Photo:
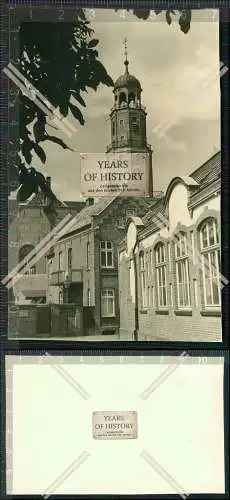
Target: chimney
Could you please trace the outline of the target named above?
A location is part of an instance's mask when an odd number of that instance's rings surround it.
[[[88,207],[94,204],[94,198],[87,198],[86,201],[86,207]]]
[[[51,189],[51,177],[49,176],[47,177],[46,178],[46,182]]]
[[[49,187],[50,189],[51,187],[51,177],[49,176],[47,177],[46,178],[46,183]],[[48,204],[48,197],[47,199],[46,195],[44,195],[44,205],[47,206]]]

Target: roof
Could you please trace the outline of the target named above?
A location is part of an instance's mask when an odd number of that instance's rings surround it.
[[[134,75],[128,74],[123,74],[117,79],[114,85],[114,87],[115,89],[123,87],[136,87],[140,89],[141,89],[141,85],[139,81]]]
[[[154,216],[156,216],[160,214],[161,212],[163,215],[164,211],[164,198],[158,200],[152,205],[150,209],[145,215],[142,220],[145,226],[151,221],[154,220]]]
[[[105,197],[92,205],[86,207],[81,210],[72,220],[68,225],[68,229],[66,231],[65,227],[59,234],[60,239],[65,236],[82,228],[82,227],[90,225],[92,221],[92,217],[98,215],[106,209],[117,197],[109,198]]]
[[[185,176],[177,179],[182,179],[188,185],[193,185],[192,180],[195,181],[194,186],[198,185],[195,193],[201,191],[204,187],[220,178],[221,172],[221,152],[218,152],[213,156],[206,162],[188,176]],[[162,221],[165,220],[163,216],[165,212],[165,197],[164,197],[154,203],[143,218],[143,222],[146,227],[150,222],[153,223],[153,231],[159,229],[159,222],[162,214]],[[156,221],[156,225],[154,225],[154,218],[157,217]],[[140,232],[145,229],[141,229]]]
[[[43,206],[44,204],[44,195],[40,189],[37,194],[33,193],[25,202],[20,202],[20,205],[32,207]],[[64,202],[60,201],[61,200],[56,199],[55,203],[55,207],[57,208],[61,207],[65,207]]]
[[[141,85],[139,81],[134,75],[130,74],[128,70],[128,66],[129,62],[127,60],[124,62],[125,66],[125,70],[124,74],[119,77],[118,78],[115,82],[114,87],[114,89],[117,89],[123,87],[131,87],[131,88],[135,87],[141,90]]]
[[[85,202],[77,201],[64,201],[62,202],[66,205],[65,206],[69,208],[78,210],[78,211],[84,208],[85,206]]]
[[[190,175],[194,180],[200,184],[202,188],[207,185],[221,177],[221,152],[219,151],[206,162],[193,172]]]
[[[59,234],[59,238],[62,238],[91,224],[92,222],[92,218],[101,214],[115,199],[120,198],[118,195],[114,197],[106,197],[100,199],[92,205],[84,207],[77,215],[73,217],[73,219],[68,223],[68,227],[61,230]],[[140,209],[145,214],[151,205],[152,206],[155,202],[154,198],[142,197],[134,197],[135,201],[137,202]]]

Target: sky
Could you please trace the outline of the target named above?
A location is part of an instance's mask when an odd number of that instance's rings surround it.
[[[142,88],[142,104],[146,105],[147,117],[147,142],[151,144],[153,151],[153,189],[165,191],[172,178],[178,175],[188,175],[211,157],[220,147],[219,31],[218,12],[212,9],[193,12],[190,31],[186,35],[180,31],[177,16],[170,26],[165,22],[165,13],[147,21],[138,20],[130,11],[123,20],[120,12],[98,9],[92,25],[95,32],[93,37],[99,39],[98,47],[99,59],[105,66],[110,76],[115,80],[124,72],[124,39],[127,38],[129,71],[140,80]],[[88,93],[82,95],[86,102],[87,107],[82,109],[79,105],[85,119],[84,127],[70,116],[68,118],[77,130],[70,138],[63,133],[57,133],[75,152],[70,152],[52,144],[46,144],[47,163],[44,167],[36,156],[33,165],[44,174],[52,177],[52,188],[60,200],[80,200],[80,153],[103,153],[111,140],[109,115],[114,99],[112,88],[100,85],[97,91],[88,89]],[[159,136],[159,125],[168,121],[170,125],[164,136]],[[89,10],[88,15],[93,15]]]

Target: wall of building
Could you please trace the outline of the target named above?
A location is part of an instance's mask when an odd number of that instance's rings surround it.
[[[118,224],[119,219],[126,218],[126,210],[136,208],[135,199],[129,198],[124,198],[119,200],[118,205],[113,206],[103,219],[103,220],[98,219],[99,229],[95,236],[95,285],[97,291],[95,313],[97,323],[101,328],[114,327],[119,328],[120,318],[118,270],[118,246],[125,235],[125,225],[122,229]],[[113,289],[115,293],[115,310],[116,316],[112,318],[101,318],[101,290],[104,289]],[[114,264],[113,269],[103,269],[100,265],[100,241],[112,241],[114,250],[113,254]],[[140,215],[140,214],[137,206],[137,214]]]
[[[59,269],[59,252],[62,252],[63,256],[63,271],[68,271],[68,249],[72,247],[72,270],[82,270],[83,274],[83,306],[95,306],[95,289],[94,282],[95,284],[94,269],[94,232],[91,230],[86,230],[79,234],[77,234],[62,241],[56,243],[55,248],[55,253],[52,259],[52,272],[57,272]],[[50,302],[57,303],[59,302],[59,286],[49,286],[48,294]],[[90,290],[90,304],[88,304],[88,290]],[[88,249],[88,258],[87,255],[87,247]]]
[[[175,266],[173,259],[173,239],[176,228],[188,228],[189,239],[192,234],[196,245],[197,224],[209,216],[220,217],[220,194],[214,195],[207,201],[200,203],[192,212],[188,210],[189,193],[187,187],[180,182],[173,189],[168,201],[169,227],[165,227],[145,237],[142,237],[136,254],[138,270],[139,323],[139,340],[198,341],[221,341],[221,318],[220,309],[206,312],[203,308],[203,293],[201,283],[200,261],[194,253],[193,259],[189,263],[190,275],[191,311],[178,311],[176,304]],[[139,261],[138,254],[142,249],[148,260],[150,255],[149,250],[154,257],[154,247],[158,241],[166,242],[167,258],[167,279],[168,307],[164,310],[158,308],[156,298],[156,275],[155,268],[151,270],[146,265],[146,289],[151,292],[151,300],[144,309],[142,306],[140,292],[141,287]],[[131,341],[134,327],[134,304],[135,282],[133,267],[133,260],[127,255],[126,250],[121,250],[119,257],[120,320],[120,339]]]
[[[68,248],[72,247],[72,269],[82,270],[83,274],[83,308],[92,307],[95,321],[95,331],[102,329],[119,328],[119,301],[118,278],[118,245],[125,234],[125,220],[126,210],[136,207],[135,200],[129,199],[121,199],[100,216],[95,217],[93,225],[86,229],[82,229],[81,233],[70,236],[56,243],[54,248],[55,254],[52,260],[52,272],[57,272],[59,263],[59,252],[63,252],[63,270],[67,272],[68,266]],[[101,318],[101,289],[113,289],[115,294],[115,316],[110,318]],[[100,241],[109,241],[113,242],[113,268],[101,268],[100,257]],[[49,302],[59,303],[59,286],[48,286]],[[87,243],[89,243],[88,262],[87,266]],[[122,217],[123,226],[119,226],[119,221]],[[88,300],[90,292],[90,301]]]
[[[14,219],[9,228],[9,234],[8,241],[9,239],[8,265],[10,271],[19,262],[19,249],[25,245],[32,245],[35,247],[47,234],[50,230],[50,224],[42,209],[38,207],[26,208],[28,207],[20,207],[19,216]],[[45,273],[46,269],[46,260],[44,256],[36,263],[37,273]]]
[[[114,218],[116,214],[115,213],[110,215],[107,222],[100,226],[100,230],[95,241],[95,258],[98,265],[95,269],[95,279],[98,292],[104,289],[113,289],[115,294],[115,317],[107,318],[101,317],[101,297],[100,292],[98,293],[97,302],[97,309],[98,321],[100,319],[100,325],[105,328],[109,326],[119,327],[119,304],[118,281],[118,244],[124,235],[125,231],[116,227]],[[111,269],[101,268],[100,263],[100,241],[113,241],[113,268]]]

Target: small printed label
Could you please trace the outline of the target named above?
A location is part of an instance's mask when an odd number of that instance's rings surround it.
[[[92,417],[92,424],[93,438],[96,439],[106,440],[113,439],[137,439],[137,411],[120,412],[122,411],[108,411],[106,412],[93,412]]]
[[[126,196],[148,196],[148,186],[150,162],[150,158],[148,153],[122,153],[92,154],[81,154],[81,194],[84,196],[101,197]]]

